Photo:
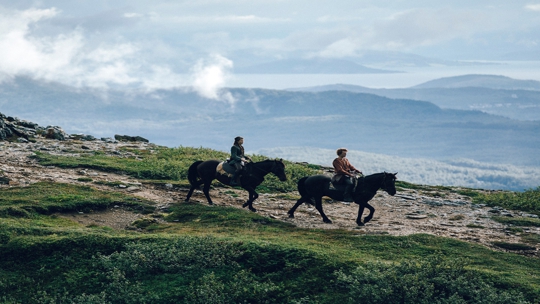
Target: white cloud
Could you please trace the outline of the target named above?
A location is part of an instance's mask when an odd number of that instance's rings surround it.
[[[445,9],[411,9],[390,15],[386,18],[378,19],[369,24],[341,31],[333,40],[322,48],[317,54],[322,57],[339,57],[354,56],[364,50],[395,50],[399,51],[408,50],[420,47],[433,45],[458,38],[461,39],[470,37],[476,34],[489,31],[497,27],[496,23],[481,11]]]
[[[272,120],[276,122],[292,123],[301,122],[314,122],[333,121],[342,119],[345,117],[342,115],[328,115],[324,116],[292,116],[273,118]]]
[[[540,182],[540,167],[522,167],[510,165],[484,163],[466,159],[445,162],[427,159],[406,158],[380,154],[369,153],[361,151],[349,150],[347,157],[351,163],[366,175],[382,172],[398,172],[398,179],[417,184],[454,186],[488,189],[499,189],[522,190],[539,187]],[[277,148],[262,149],[249,153],[254,153],[274,157],[280,157],[292,161],[305,162],[330,167],[335,156],[335,150],[306,147],[275,147]]]
[[[540,11],[540,4],[529,4],[531,5],[527,5],[526,4],[525,9],[535,11]]]
[[[233,66],[233,62],[230,60],[218,54],[216,54],[205,60],[201,58],[192,69],[193,76],[192,87],[199,95],[209,99],[225,101],[234,107],[236,101],[230,92],[222,90],[230,76],[230,71]]]
[[[23,11],[0,10],[0,80],[23,75],[29,77],[42,80],[60,82],[68,85],[106,88],[112,85],[141,85],[148,89],[177,87],[183,84],[181,77],[173,73],[169,67],[148,63],[139,55],[141,51],[137,45],[131,42],[111,43],[101,43],[96,46],[92,45],[84,36],[84,30],[77,28],[53,35],[36,35],[44,20],[58,18],[61,11],[54,8],[49,9],[30,9]]]

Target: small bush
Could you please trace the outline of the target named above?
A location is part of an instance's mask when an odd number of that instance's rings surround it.
[[[498,242],[494,242],[493,245],[497,247],[509,250],[517,251],[524,250],[534,250],[537,249],[533,246],[528,245],[526,244],[516,243]]]
[[[348,296],[346,303],[356,303],[360,298],[362,303],[443,303],[487,303],[491,304],[500,303],[527,303],[522,294],[515,292],[499,291],[491,283],[478,273],[466,269],[464,260],[444,260],[439,254],[419,261],[403,261],[399,264],[369,263],[356,269],[350,273],[342,271],[336,272],[338,285]]]
[[[509,209],[515,210],[519,210],[533,213],[540,214],[540,187],[534,189],[530,189],[524,192],[517,192],[501,191],[478,195],[478,196],[473,198],[473,202],[479,204],[486,204],[489,206],[498,206]]]

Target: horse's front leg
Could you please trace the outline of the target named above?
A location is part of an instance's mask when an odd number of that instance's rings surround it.
[[[370,204],[366,203],[365,202],[365,206],[370,212],[368,216],[364,218],[364,222],[363,223],[365,224],[369,222],[373,217],[375,211],[374,206],[373,208]]]
[[[364,222],[363,224],[361,220],[365,207],[366,203],[362,202],[360,202],[359,205],[358,218],[357,216],[356,222],[358,226],[364,226]]]
[[[253,212],[255,212],[257,211],[252,205],[253,202],[257,199],[259,195],[258,194],[254,189],[250,188],[249,189],[245,189],[249,192],[249,198],[247,202],[242,205],[243,209],[244,208],[247,206],[249,206],[249,210]]]

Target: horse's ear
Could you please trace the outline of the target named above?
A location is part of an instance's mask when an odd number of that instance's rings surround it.
[[[395,173],[393,174],[396,175],[399,173],[397,172]]]

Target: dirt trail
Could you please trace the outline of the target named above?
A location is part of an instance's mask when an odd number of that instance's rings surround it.
[[[540,234],[540,227],[525,227],[522,232],[511,231],[508,226],[490,220],[492,215],[515,216],[529,215],[516,211],[506,210],[472,204],[470,198],[453,193],[441,191],[445,194],[444,198],[429,197],[429,193],[420,193],[414,190],[399,191],[393,198],[381,190],[370,202],[376,210],[373,220],[363,227],[357,227],[355,221],[358,210],[358,205],[326,199],[323,208],[333,224],[325,224],[313,206],[303,204],[296,210],[294,219],[288,218],[287,211],[294,205],[295,201],[280,198],[276,195],[262,193],[254,205],[260,215],[287,222],[303,228],[334,229],[346,229],[368,234],[386,234],[398,236],[422,233],[453,238],[481,244],[497,250],[504,250],[493,246],[493,242],[522,243],[521,234]],[[0,189],[15,186],[24,186],[40,181],[50,181],[74,184],[89,184],[98,189],[124,192],[156,202],[158,210],[173,204],[182,204],[188,189],[169,186],[149,185],[125,175],[83,169],[63,169],[52,166],[45,167],[28,157],[35,151],[56,154],[72,155],[76,152],[82,154],[97,150],[123,157],[134,157],[131,153],[123,151],[119,148],[126,147],[134,149],[152,149],[153,145],[145,143],[109,143],[100,141],[84,142],[70,140],[61,142],[52,140],[38,139],[37,143],[20,143],[0,142]],[[117,229],[125,229],[136,220],[145,216],[117,208],[101,212],[67,214],[63,215],[86,226],[92,224],[111,227]],[[242,204],[247,200],[247,192],[237,189],[216,187],[210,191],[214,203],[219,206],[231,206],[242,209]],[[115,187],[79,181],[80,177],[90,177],[92,181],[115,182],[123,183],[119,187]],[[206,200],[201,191],[196,191],[191,200],[206,205]],[[518,253],[540,257],[538,245],[535,250],[523,251]]]

